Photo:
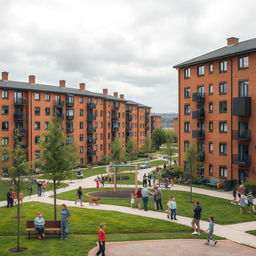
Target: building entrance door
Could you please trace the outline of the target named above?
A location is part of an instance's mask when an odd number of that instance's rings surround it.
[[[239,184],[242,184],[248,180],[249,175],[249,171],[248,170],[240,169],[239,170],[239,181],[238,179]]]

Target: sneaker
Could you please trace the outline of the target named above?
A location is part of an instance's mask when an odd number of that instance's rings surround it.
[[[177,218],[173,219],[176,220],[177,220]]]
[[[194,235],[199,235],[199,233],[195,231],[191,234]]]
[[[218,241],[215,241],[214,244],[215,247]]]
[[[208,241],[207,243],[206,241],[205,245],[209,245]]]

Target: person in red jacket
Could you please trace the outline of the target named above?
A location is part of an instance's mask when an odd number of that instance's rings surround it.
[[[97,253],[95,254],[98,256],[100,255],[105,256],[105,248],[106,234],[104,230],[106,227],[107,226],[103,223],[102,222],[99,226],[100,228],[98,232],[98,237],[99,249]]]

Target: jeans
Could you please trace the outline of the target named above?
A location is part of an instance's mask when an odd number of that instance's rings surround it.
[[[208,243],[211,241],[209,240],[215,241],[215,239],[213,237],[213,233],[209,232],[207,238]]]
[[[147,180],[143,180],[143,187],[147,187]]]
[[[147,211],[148,197],[143,197],[143,201],[144,211]]]
[[[176,219],[176,209],[170,209],[171,211],[171,219]]]
[[[38,235],[41,236],[44,234],[44,226],[38,225],[39,226],[35,226],[35,228],[37,232]]]
[[[161,199],[157,199],[155,200],[156,202],[157,209],[158,211],[160,207],[161,211],[163,209],[161,201]]]
[[[41,196],[42,194],[42,188],[38,188],[38,196]]]
[[[105,241],[98,241],[99,245],[99,249],[97,253],[95,254],[98,256],[101,254],[103,256],[105,256]]]
[[[151,181],[152,180],[148,179],[148,186],[151,187]]]
[[[68,236],[68,222],[66,220],[62,220],[60,221],[61,223],[61,233],[63,238],[67,238]]]
[[[10,198],[8,199],[7,200],[7,208],[12,207],[13,207],[13,200],[14,199]]]

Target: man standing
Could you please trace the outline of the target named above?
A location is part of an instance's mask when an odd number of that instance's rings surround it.
[[[12,193],[12,189],[9,189],[8,193],[7,191],[7,208],[12,207],[13,207],[13,202]]]
[[[43,185],[41,181],[39,181],[37,182],[37,186],[38,196],[40,196],[41,198],[42,192],[42,185]]]
[[[156,210],[160,210],[159,209],[163,210],[161,199],[162,194],[160,190],[159,191],[158,187],[153,188],[155,189],[154,196],[156,204]]]
[[[143,201],[144,211],[147,211],[148,210],[147,207],[149,195],[153,195],[152,194],[148,189],[149,188],[144,187],[141,191],[141,193]]]
[[[148,173],[148,186],[151,187],[151,183],[152,177],[151,173]]]
[[[195,207],[192,212],[194,213],[193,218],[191,223],[192,227],[194,230],[193,235],[200,235],[200,222],[202,209],[199,202],[197,200],[195,203]]]

